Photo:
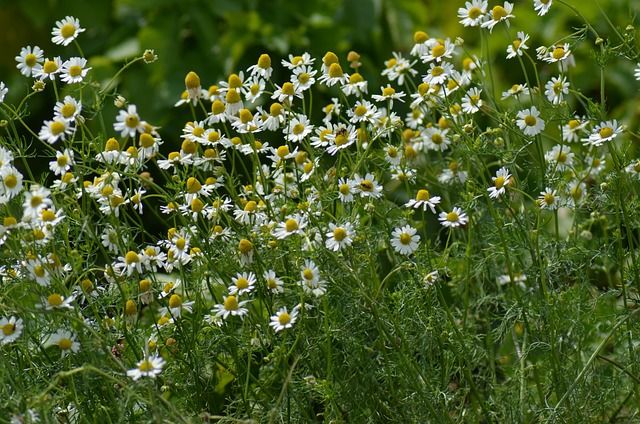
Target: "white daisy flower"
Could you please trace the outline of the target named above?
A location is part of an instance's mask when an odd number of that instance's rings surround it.
[[[509,183],[511,176],[507,168],[503,167],[496,172],[496,176],[491,178],[494,184],[492,187],[487,188],[490,198],[497,198],[505,192],[506,187]]]
[[[438,218],[442,225],[446,227],[451,227],[453,228],[464,225],[468,222],[468,218],[466,214],[458,207],[454,207],[452,211],[448,213],[446,212],[441,212]]]
[[[509,18],[516,18],[512,13],[514,5],[505,1],[503,6],[497,5],[492,8],[490,14],[491,18],[487,20],[483,23],[481,25],[482,28],[489,28],[490,32],[492,32],[493,28],[500,22],[504,21],[508,27],[510,25]]]
[[[70,332],[64,330],[60,330],[48,336],[43,340],[43,344],[45,348],[52,346],[56,346],[60,347],[61,355],[63,358],[72,353],[74,354],[78,352],[80,348],[80,343],[76,340],[76,336]]]
[[[284,292],[284,283],[281,279],[277,277],[276,272],[272,270],[268,270],[264,272],[263,278],[265,279],[267,287],[270,291],[275,292],[280,292],[278,293]]]
[[[300,115],[291,119],[288,124],[284,131],[287,140],[293,142],[300,142],[312,131],[314,127],[310,123],[308,117],[304,115]]]
[[[133,380],[137,380],[143,377],[155,378],[161,373],[163,368],[165,364],[165,360],[161,356],[157,355],[146,357],[140,361],[136,364],[136,368],[130,369],[126,372],[127,376],[133,379]]]
[[[233,295],[238,296],[242,295],[246,293],[250,293],[254,290],[256,281],[256,275],[252,272],[244,272],[242,273],[238,273],[232,280],[232,284],[228,288],[230,294]]]
[[[4,82],[0,81],[0,103],[4,103],[4,99],[9,90],[6,86]]]
[[[544,191],[540,192],[540,195],[538,199],[539,205],[541,209],[548,209],[553,210],[558,208],[561,200],[557,193],[557,191],[548,187]]]
[[[364,178],[361,177],[357,174],[354,175],[354,192],[362,197],[380,198],[384,196],[383,190],[382,186],[378,184],[373,174],[367,173]]]
[[[593,146],[599,146],[606,142],[614,139],[619,134],[624,130],[624,125],[618,125],[616,118],[612,121],[602,122],[595,127],[592,131],[591,135],[587,138],[583,138],[582,140],[585,145],[589,144]]]
[[[571,168],[573,164],[574,153],[572,153],[570,147],[562,145],[555,145],[552,150],[545,153],[545,160],[549,163],[551,168],[554,168],[561,171]]]
[[[70,122],[59,117],[52,120],[44,122],[42,127],[38,135],[39,139],[46,142],[50,144],[54,144],[59,140],[65,140],[67,135],[71,135],[73,133],[73,129],[70,124]]]
[[[64,82],[69,84],[81,82],[83,81],[91,67],[86,67],[88,61],[84,58],[78,57],[72,57],[63,63],[61,73],[60,79]]]
[[[462,110],[464,113],[471,114],[478,112],[484,103],[480,97],[481,89],[480,90],[476,87],[473,87],[466,93],[462,100]]]
[[[22,318],[17,318],[12,316],[8,318],[6,317],[0,317],[0,344],[8,344],[18,339],[22,333],[24,327]]]
[[[268,324],[275,330],[273,331],[278,332],[292,327],[296,322],[298,313],[298,309],[294,308],[291,313],[288,313],[287,308],[283,307],[284,308],[279,309],[275,315],[271,316],[271,322]]]
[[[552,77],[550,81],[545,84],[545,94],[548,100],[555,105],[560,104],[563,100],[565,95],[569,93],[569,84],[566,80],[566,76],[560,76],[556,77]]]
[[[399,227],[394,229],[391,235],[392,237],[391,244],[397,252],[404,255],[408,255],[416,251],[419,245],[420,237],[417,233],[416,229],[406,224],[404,227]]]
[[[534,0],[534,11],[537,11],[539,16],[544,16],[549,10],[552,4],[552,0]]]
[[[56,57],[52,59],[54,60],[45,59],[42,67],[34,71],[33,76],[43,81],[47,78],[53,81],[56,77],[56,75],[60,73],[62,69],[63,63],[60,57]]]
[[[517,32],[517,38],[507,48],[507,54],[506,58],[509,59],[513,58],[517,56],[523,56],[523,51],[529,48],[526,44],[530,36],[522,31]]]
[[[460,7],[458,10],[458,18],[461,19],[460,23],[466,27],[469,26],[480,26],[485,18],[487,12],[488,2],[484,0],[473,0],[470,2],[465,2],[465,7]]]
[[[338,195],[340,200],[344,203],[350,203],[354,201],[353,193],[355,193],[356,189],[354,181],[345,179],[340,177],[338,184]]]
[[[353,238],[354,233],[353,226],[348,222],[347,222],[339,226],[329,222],[329,229],[330,231],[326,233],[326,237],[325,245],[329,250],[336,251],[351,245],[353,241],[352,236]]]
[[[404,206],[409,208],[412,207],[416,209],[422,207],[423,211],[426,211],[428,207],[435,215],[435,206],[441,202],[441,196],[435,196],[431,197],[428,191],[424,189],[420,189],[417,193],[414,199],[409,200]]]
[[[242,318],[248,313],[248,309],[244,307],[250,300],[246,300],[238,302],[237,298],[233,295],[223,297],[223,303],[215,305],[213,310],[210,312],[217,317],[221,317],[222,319],[226,319],[230,316],[238,316]]]
[[[56,27],[52,31],[52,42],[55,44],[67,46],[75,39],[77,38],[78,34],[85,31],[85,29],[80,27],[79,19],[67,15],[64,19],[56,22]]]
[[[42,64],[44,60],[43,56],[45,52],[37,46],[31,47],[32,46],[22,47],[20,55],[15,57],[15,59],[18,63],[17,67],[23,75],[30,77],[33,75],[42,68]]]
[[[526,136],[534,136],[540,133],[545,127],[545,121],[539,118],[540,113],[534,105],[529,109],[525,109],[517,113],[517,119],[516,123]]]

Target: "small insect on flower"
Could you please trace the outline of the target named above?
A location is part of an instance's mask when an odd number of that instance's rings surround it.
[[[589,144],[593,146],[599,146],[606,142],[614,139],[619,134],[624,130],[623,126],[618,124],[617,120],[614,119],[613,121],[602,122],[595,127],[589,137],[582,139],[584,145]]]

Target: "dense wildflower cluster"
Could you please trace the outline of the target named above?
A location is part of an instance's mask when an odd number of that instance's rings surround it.
[[[601,195],[610,156],[623,172],[638,178],[640,172],[637,157],[620,164],[614,144],[624,137],[626,125],[606,116],[580,116],[568,73],[574,63],[574,47],[567,43],[536,48],[537,56],[529,56],[530,36],[521,31],[505,49],[509,60],[526,56],[553,75],[548,81],[516,83],[498,99],[490,97],[485,70],[486,60],[467,54],[460,40],[434,38],[418,30],[409,55],[394,52],[382,71],[383,86],[373,88],[360,72],[361,64],[355,51],[344,57],[328,51],[321,59],[304,52],[277,63],[263,53],[252,66],[206,87],[194,71],[185,76],[185,90],[175,107],[192,109],[194,120],[183,123],[181,134],[168,134],[145,119],[145,112],[124,97],[114,95],[118,113],[89,143],[92,115],[85,111],[94,100],[75,87],[91,87],[91,69],[85,57],[49,58],[39,46],[26,46],[16,58],[18,70],[33,82],[35,91],[57,86],[51,119],[44,121],[36,135],[49,159],[49,177],[36,179],[24,170],[24,154],[7,142],[0,146],[0,272],[3,292],[26,295],[21,305],[3,301],[0,310],[0,344],[20,343],[52,362],[68,360],[100,345],[112,373],[132,382],[144,378],[160,379],[168,369],[178,373],[185,356],[175,338],[202,340],[245,332],[264,345],[278,344],[289,333],[328,326],[328,298],[342,297],[351,289],[378,281],[369,295],[375,299],[389,274],[410,267],[427,293],[444,278],[458,281],[449,259],[457,242],[469,240],[472,229],[531,221],[535,233],[547,231],[539,222],[558,218],[558,210],[574,218],[576,230],[590,200]],[[514,258],[506,246],[484,274],[495,290],[517,290],[517,297],[538,290],[524,275],[541,266],[535,250]],[[486,1],[474,0],[458,10],[460,24],[491,32],[516,18],[513,4],[505,2],[490,9]],[[55,24],[52,43],[68,46],[84,31],[77,19],[69,16]],[[2,115],[17,129],[22,125],[19,112],[3,103],[9,89],[0,81]],[[163,235],[145,233],[144,221],[153,216],[168,228]],[[332,97],[318,116],[311,92],[320,88]],[[535,11],[545,16],[553,2],[535,1]],[[214,361],[234,369],[226,352],[218,352]],[[387,273],[370,262],[382,257],[393,271]],[[150,64],[159,58],[150,50],[137,59]],[[480,240],[481,250],[499,242]],[[274,66],[284,78],[273,81]],[[96,96],[113,95],[96,87]]]

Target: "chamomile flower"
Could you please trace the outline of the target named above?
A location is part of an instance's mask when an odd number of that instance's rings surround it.
[[[157,355],[153,355],[144,358],[136,364],[136,367],[131,369],[127,370],[126,374],[133,380],[137,380],[143,377],[146,377],[154,379],[161,373],[163,368],[165,364],[165,360],[161,356]]]
[[[582,140],[585,145],[589,144],[596,147],[601,145],[606,142],[614,139],[619,134],[624,130],[623,126],[618,124],[616,118],[612,121],[602,122],[595,127],[592,131],[591,135],[587,138],[583,138]]]
[[[277,277],[276,272],[272,270],[268,270],[264,273],[263,277],[266,282],[267,288],[272,292],[277,292],[279,293],[284,292],[284,283],[281,279]]]
[[[296,234],[303,234],[304,229],[308,223],[306,218],[302,215],[298,214],[293,214],[295,215],[290,216],[283,222],[278,223],[277,227],[274,231],[274,236],[279,239],[283,239],[291,235]]]
[[[410,53],[412,56],[416,56],[420,57],[426,55],[434,44],[438,42],[430,37],[425,32],[421,31],[416,31],[414,34],[414,45]],[[388,69],[390,67],[385,61],[385,66],[386,64]]]
[[[315,82],[314,76],[316,75],[317,71],[311,69],[311,67],[304,66],[300,66],[293,69],[293,74],[290,79],[294,86],[295,91],[300,93],[311,88]]]
[[[231,316],[237,316],[242,318],[248,313],[248,309],[244,307],[250,300],[238,301],[237,297],[233,295],[224,296],[223,303],[215,305],[213,310],[210,312],[217,317],[220,317],[225,320]]]
[[[471,114],[478,112],[484,103],[480,97],[482,90],[477,88],[478,87],[473,87],[466,93],[462,100],[462,110],[464,113]]]
[[[53,81],[56,77],[56,75],[60,73],[62,69],[63,63],[60,57],[55,57],[51,60],[47,59],[46,58],[41,68],[34,70],[33,76],[43,81],[47,78]]]
[[[428,71],[426,75],[423,76],[423,82],[432,85],[440,85],[444,84],[454,70],[452,63],[444,62],[438,63],[432,62]]]
[[[426,63],[434,61],[439,63],[444,59],[451,59],[455,53],[455,45],[448,38],[443,41],[438,41],[432,44],[428,53],[420,58],[421,60]]]
[[[298,67],[307,65],[311,65],[315,62],[315,58],[312,58],[309,53],[306,52],[299,56],[295,56],[292,54],[288,54],[289,61],[283,60],[281,62],[283,66],[287,68],[292,70]]]
[[[364,79],[360,73],[356,72],[349,77],[349,83],[341,86],[341,90],[348,96],[354,95],[359,97],[368,92],[368,82]]]
[[[65,330],[60,330],[48,336],[43,340],[43,344],[45,348],[52,346],[58,346],[61,352],[61,357],[63,358],[73,353],[74,354],[78,352],[81,346],[79,342],[76,340],[76,336],[70,332]]]
[[[74,122],[77,116],[79,116],[82,110],[82,103],[71,96],[67,95],[62,102],[57,102],[54,108],[54,119],[60,118],[69,122]]]
[[[338,184],[338,196],[340,200],[344,203],[350,203],[354,201],[354,194],[356,191],[355,181],[351,180],[340,178]]]
[[[275,330],[273,331],[278,332],[292,327],[296,322],[298,313],[298,309],[294,308],[291,313],[288,313],[287,308],[283,307],[284,308],[279,309],[275,315],[271,316],[271,322],[268,324]]]
[[[141,120],[139,114],[138,114],[136,105],[129,105],[126,111],[121,109],[116,117],[116,121],[113,125],[115,131],[120,132],[121,137],[135,137],[136,133],[137,132],[141,134],[145,133],[145,126],[146,122]]]
[[[408,208],[422,208],[424,212],[429,208],[435,215],[435,206],[440,203],[442,197],[438,196],[434,196],[432,197],[428,191],[424,189],[419,189],[414,199],[409,200],[404,206]]]
[[[49,162],[49,169],[56,175],[64,175],[68,171],[69,171],[74,164],[74,151],[70,149],[66,149],[62,152],[58,151],[56,153],[56,160]]]
[[[523,51],[529,48],[526,44],[530,36],[522,31],[517,32],[517,37],[507,48],[507,54],[506,58],[509,59],[513,58],[517,56],[523,56]]]
[[[392,109],[394,100],[398,100],[404,102],[403,98],[406,94],[403,92],[396,92],[396,90],[388,84],[386,87],[381,87],[381,95],[372,95],[371,97],[375,100],[379,102],[389,102],[389,108]]]
[[[346,126],[341,126],[335,127],[334,132],[325,136],[329,144],[326,149],[329,154],[333,156],[340,150],[347,148],[357,141],[358,133],[353,125],[350,124]]]
[[[492,32],[493,28],[500,22],[504,21],[508,28],[509,24],[510,26],[509,18],[516,18],[512,14],[513,8],[513,4],[505,1],[503,6],[497,5],[492,8],[490,14],[491,17],[481,24],[481,28],[488,28]]]
[[[9,90],[6,86],[4,82],[0,81],[0,104],[4,102],[4,99]]]
[[[571,207],[577,206],[586,198],[587,194],[587,186],[585,182],[582,182],[574,178],[567,186],[568,195],[566,199],[566,206]]]
[[[552,150],[545,153],[545,159],[550,165],[550,167],[562,171],[569,169],[573,166],[574,153],[572,153],[570,147],[562,145],[555,145]]]
[[[637,66],[634,71],[634,76],[636,80],[640,81],[640,63],[638,63]]]
[[[18,339],[22,333],[24,327],[22,319],[11,316],[10,318],[4,317],[0,317],[0,344],[8,344]]]
[[[0,197],[7,201],[15,197],[21,193],[23,188],[23,176],[16,168],[11,165],[5,165],[0,167]],[[0,203],[4,203],[1,200]]]
[[[60,140],[65,140],[67,136],[73,134],[73,128],[68,120],[66,120],[59,117],[52,120],[44,122],[42,127],[38,135],[39,139],[48,143],[53,144]]]
[[[29,191],[25,192],[25,197],[23,205],[23,220],[27,219],[28,220],[37,219],[41,214],[43,210],[53,208],[54,206],[50,190],[42,186],[36,185],[32,185]]]
[[[166,316],[170,313],[173,318],[181,318],[184,310],[189,313],[193,313],[193,306],[195,301],[184,302],[179,294],[173,293],[169,298],[168,306],[160,308],[158,312],[160,316]]]
[[[377,107],[368,101],[366,100],[358,100],[351,109],[347,110],[347,114],[351,123],[356,124],[362,122],[367,122],[375,125],[379,122],[381,115],[378,111]]]
[[[85,31],[85,29],[80,27],[80,23],[78,19],[67,15],[64,19],[56,22],[56,27],[52,31],[52,42],[55,44],[66,46],[70,44],[73,40],[77,38],[78,34]]]
[[[568,59],[571,53],[570,46],[569,42],[563,44],[559,44],[552,48],[548,48],[545,50],[540,50],[538,53],[538,57],[548,63],[563,62]],[[541,54],[545,52],[547,54]]]
[[[464,225],[468,222],[468,218],[466,214],[458,207],[454,207],[451,212],[441,212],[438,218],[441,223],[444,227],[448,227],[453,228],[458,227]]]
[[[416,229],[406,224],[404,227],[395,228],[392,233],[391,244],[397,252],[404,255],[408,255],[416,251],[419,245],[420,237],[417,233]]]
[[[566,80],[566,76],[560,76],[556,77],[552,77],[550,81],[545,84],[545,94],[548,100],[555,105],[560,104],[564,99],[564,95],[569,94],[569,84]]]
[[[266,85],[264,80],[255,77],[248,82],[248,88],[245,94],[245,98],[248,102],[255,103],[264,93]]]
[[[326,233],[326,237],[325,245],[328,249],[333,251],[337,251],[351,245],[353,241],[354,231],[353,227],[349,221],[339,226],[329,222],[329,229],[330,231]]]
[[[245,272],[239,273],[232,279],[232,284],[228,288],[230,295],[240,296],[246,293],[250,293],[254,290],[256,281],[256,275],[252,272]]]
[[[517,113],[517,119],[516,123],[520,129],[525,133],[523,134],[530,136],[534,136],[538,134],[545,129],[545,121],[540,118],[539,119],[540,113],[534,105],[529,109],[525,109]]]
[[[534,11],[537,11],[539,16],[544,16],[549,10],[552,4],[552,0],[534,0]]]
[[[302,90],[298,90],[294,84],[290,82],[285,82],[281,87],[276,84],[276,89],[271,97],[281,103],[285,103],[287,105],[291,105],[295,97],[296,98],[303,98]]]
[[[84,58],[78,57],[72,57],[66,61],[62,64],[62,68],[60,74],[60,79],[68,84],[77,83],[82,82],[86,76],[91,67],[86,67],[88,61]]]
[[[504,193],[507,185],[509,184],[511,176],[507,168],[503,167],[496,172],[496,176],[492,178],[494,185],[488,188],[487,189],[490,198],[497,198]]]
[[[62,296],[57,293],[53,293],[47,296],[43,296],[41,299],[41,303],[36,306],[42,308],[46,310],[51,310],[61,308],[74,309],[72,303],[75,299],[75,296],[73,295],[66,297]]]
[[[118,262],[113,267],[120,275],[124,275],[131,276],[136,270],[138,273],[142,273],[142,266],[141,262],[140,257],[135,251],[128,251],[125,256],[118,256]]]
[[[518,98],[521,94],[529,94],[530,91],[526,83],[524,84],[515,84],[509,89],[506,92],[502,92],[502,95],[501,100],[504,100],[510,97],[514,97]]]
[[[385,62],[386,68],[380,73],[391,81],[397,80],[398,85],[403,86],[405,77],[412,77],[418,74],[418,71],[412,68],[418,62],[416,61],[412,62],[402,57],[401,53],[393,52],[393,58]]]
[[[449,129],[442,129],[435,126],[425,128],[421,137],[426,148],[426,149],[436,151],[443,151],[447,150],[448,146],[450,145],[450,141],[447,135]]]
[[[339,63],[333,63],[328,67],[328,71],[322,75],[319,79],[319,83],[325,84],[330,87],[336,84],[342,85],[349,83],[349,75],[343,72],[343,70]]]
[[[469,26],[480,26],[485,18],[487,12],[488,2],[484,0],[473,0],[470,2],[465,2],[465,7],[460,7],[458,10],[458,18],[461,19],[460,23],[466,27]]]
[[[384,196],[384,193],[382,191],[382,187],[376,180],[374,175],[368,172],[363,179],[359,174],[354,174],[354,192],[364,198],[364,197],[379,198]]]
[[[541,209],[548,209],[553,210],[558,208],[561,200],[557,192],[557,190],[547,187],[544,191],[540,192],[540,195],[538,199],[538,202]]]
[[[271,76],[273,70],[270,56],[267,54],[261,54],[256,64],[251,66],[247,70],[251,76],[255,76],[259,77],[263,79],[269,79]]]
[[[313,125],[311,125],[307,116],[303,115],[298,115],[290,120],[287,126],[284,131],[286,135],[286,139],[292,142],[301,142],[307,135],[313,131]]]
[[[326,282],[320,279],[320,271],[316,264],[312,260],[305,260],[301,270],[301,279],[298,283],[303,289],[305,293],[313,294],[317,297],[324,295],[326,291]]]
[[[32,46],[22,47],[20,55],[15,57],[15,59],[18,63],[17,67],[23,75],[30,77],[42,68],[44,60],[43,56],[44,54],[43,50],[37,46],[31,47]]]
[[[566,124],[562,126],[562,141],[569,143],[577,142],[581,140],[581,136],[586,132],[585,128],[589,122],[587,119],[576,116],[574,119],[570,120]]]

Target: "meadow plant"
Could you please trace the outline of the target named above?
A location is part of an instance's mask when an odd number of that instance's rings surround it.
[[[631,70],[637,57],[634,28],[609,27],[610,38],[597,32],[578,10],[562,1],[534,1],[534,9],[544,20],[564,9],[578,18],[583,26],[548,46],[536,47],[537,38],[516,29],[518,12],[530,5],[471,0],[458,10],[460,25],[477,29],[478,49],[457,38],[436,38],[418,30],[410,52],[394,52],[383,67],[384,86],[370,87],[356,51],[342,57],[328,51],[321,59],[304,52],[277,63],[264,53],[254,65],[208,87],[194,71],[185,76],[185,91],[175,105],[193,114],[178,135],[145,121],[145,111],[117,91],[118,76],[128,68],[160,60],[151,49],[126,63],[111,81],[96,81],[80,47],[84,28],[70,15],[55,24],[51,41],[70,50],[66,57],[49,57],[41,46],[27,46],[16,56],[17,66],[31,88],[16,107],[3,101],[8,90],[22,90],[0,83],[1,138],[0,157],[0,356],[0,410],[13,422],[237,422],[594,422],[638,419],[640,404],[638,353],[638,185],[637,128],[624,113],[607,104],[607,67],[617,62]],[[48,93],[53,97],[51,119],[34,128],[28,126],[29,102]],[[572,70],[590,65],[601,82],[595,99],[572,83]],[[498,80],[496,57],[508,60],[511,81]],[[504,31],[512,41],[495,52],[487,40]]]

